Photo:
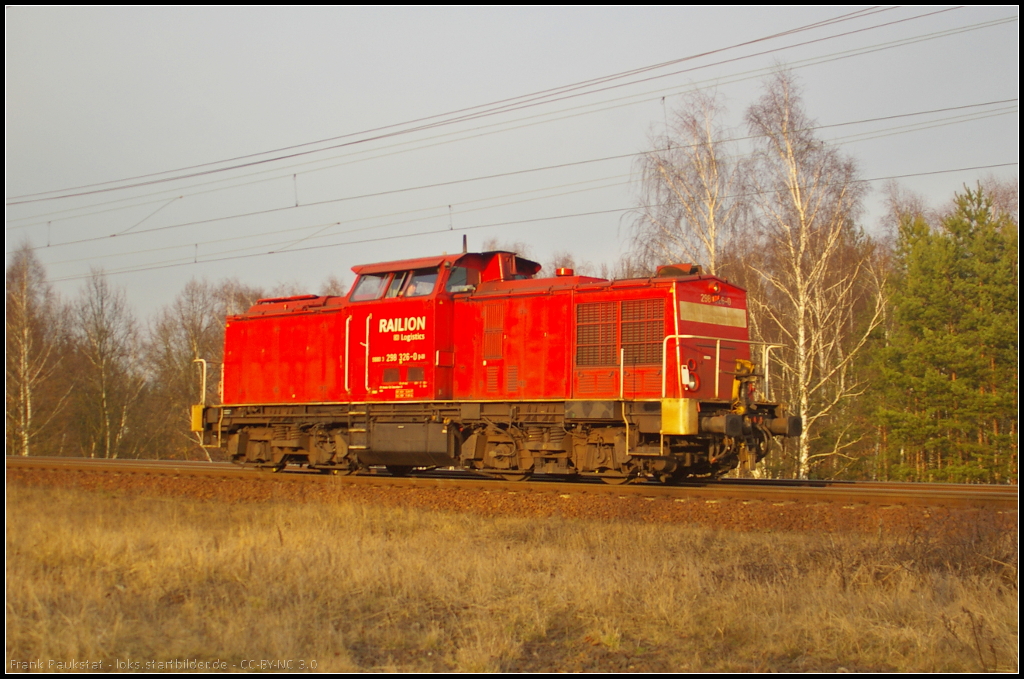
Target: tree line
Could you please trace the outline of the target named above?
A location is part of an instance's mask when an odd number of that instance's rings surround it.
[[[781,70],[765,81],[762,95],[745,110],[746,132],[725,129],[722,100],[703,90],[687,96],[638,164],[641,186],[629,250],[612,266],[576,262],[570,252],[555,253],[544,269],[566,266],[585,274],[618,277],[649,276],[659,264],[692,262],[747,289],[751,339],[775,345],[768,369],[774,397],[804,419],[804,433],[796,443],[769,456],[757,472],[769,477],[898,479],[925,481],[1017,482],[1017,183],[986,181],[955,195],[949,205],[935,209],[891,183],[886,189],[890,210],[882,234],[871,234],[861,223],[867,184],[860,180],[854,159],[820,139],[791,73]],[[26,242],[11,256],[6,273],[6,427],[8,455],[71,455],[93,457],[209,458],[189,429],[188,407],[200,399],[197,357],[211,365],[207,399],[216,401],[225,316],[243,312],[268,291],[234,281],[192,281],[145,326],[127,305],[124,293],[96,271],[72,301],[57,298],[33,249]],[[321,294],[344,294],[340,281],[332,277],[322,285]],[[503,246],[493,239],[483,249],[526,249],[520,244]],[[278,288],[271,295],[305,292]]]

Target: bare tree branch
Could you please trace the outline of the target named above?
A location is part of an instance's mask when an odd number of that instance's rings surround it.
[[[697,91],[687,96],[673,117],[671,127],[661,139],[651,140],[656,149],[645,155],[640,162],[644,191],[643,208],[634,226],[634,244],[639,250],[655,254],[663,262],[689,262],[701,264],[710,274],[720,274],[723,258],[723,244],[729,240],[737,225],[742,205],[737,197],[742,168],[724,153],[725,136],[718,123],[723,111],[721,103],[715,95]]]
[[[748,127],[758,140],[751,180],[753,189],[761,259],[752,266],[763,279],[762,287],[748,295],[753,313],[760,316],[756,324],[764,338],[786,344],[789,349],[781,358],[786,371],[781,380],[805,424],[797,449],[796,472],[801,477],[807,477],[814,461],[841,454],[842,447],[825,452],[811,452],[817,426],[831,416],[840,403],[858,393],[859,385],[849,379],[850,370],[885,311],[879,276],[864,267],[873,251],[855,226],[863,190],[856,179],[854,162],[815,138],[791,73],[779,71],[766,84],[764,94],[747,112]],[[867,318],[853,322],[853,313],[868,299],[873,308]]]

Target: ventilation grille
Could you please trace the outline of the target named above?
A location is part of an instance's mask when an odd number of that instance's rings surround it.
[[[660,364],[662,360],[662,348],[665,335],[665,301],[658,299],[623,301],[621,308],[621,345],[624,353],[623,360],[626,365],[653,365]]]
[[[610,302],[586,303],[577,305],[576,352],[576,366],[615,366],[620,363],[620,348],[625,365],[659,365],[662,360],[662,345],[665,335],[665,301],[661,299],[626,300],[620,303]]]
[[[519,389],[518,366],[507,366],[506,383],[506,390],[509,392],[517,392]]]
[[[576,364],[582,366],[613,366],[618,363],[616,353],[616,337],[617,305],[613,302],[601,302],[597,303],[584,303],[577,306],[577,351]]]
[[[495,393],[498,391],[499,373],[499,366],[486,366],[486,391],[490,393]]]
[[[501,359],[503,355],[503,337],[505,308],[504,304],[490,304],[484,306],[484,321],[483,358],[488,359]]]
[[[613,372],[591,372],[578,373],[577,388],[577,393],[581,395],[594,394],[608,395],[617,393],[617,374]]]

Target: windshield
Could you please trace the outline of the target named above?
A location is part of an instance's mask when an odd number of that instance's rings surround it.
[[[438,268],[432,268],[430,269],[422,269],[414,271],[404,294],[407,297],[415,297],[428,295],[432,293],[438,277]]]
[[[364,301],[377,299],[381,294],[384,289],[385,284],[390,274],[366,274],[361,276],[351,296],[351,301]]]
[[[383,298],[387,299],[405,297],[417,297],[430,295],[433,291],[439,275],[439,268],[433,268],[391,273],[367,274],[361,275],[350,297],[350,301],[369,301]]]

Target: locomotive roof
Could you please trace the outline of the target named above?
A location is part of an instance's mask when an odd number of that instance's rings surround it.
[[[729,282],[720,278],[703,274],[699,266],[691,264],[678,264],[659,266],[655,276],[614,280],[578,275],[559,275],[555,277],[533,278],[542,268],[539,263],[523,258],[509,251],[492,251],[480,253],[460,253],[353,266],[352,270],[358,275],[390,273],[447,266],[459,266],[480,271],[482,275],[480,282],[470,294],[481,297],[570,289],[587,290],[615,289],[650,286],[667,286],[675,282],[699,280],[709,278]],[[239,318],[311,311],[333,307],[346,306],[349,296],[324,296],[307,294],[293,296],[261,299],[246,312],[233,317]],[[504,260],[514,262],[514,277],[508,278],[496,276],[498,255],[512,256]]]
[[[358,275],[366,274],[383,273],[437,267],[446,262],[452,262],[459,258],[461,255],[449,255],[419,258],[353,266],[352,271]]]
[[[515,256],[516,268],[516,273],[525,276],[532,276],[541,270],[542,266],[538,263],[522,257],[513,252],[499,250],[480,253],[459,253],[455,254],[411,259],[353,266],[352,271],[358,275],[394,272],[438,267],[446,263],[483,271],[489,262],[498,254],[511,254]]]

